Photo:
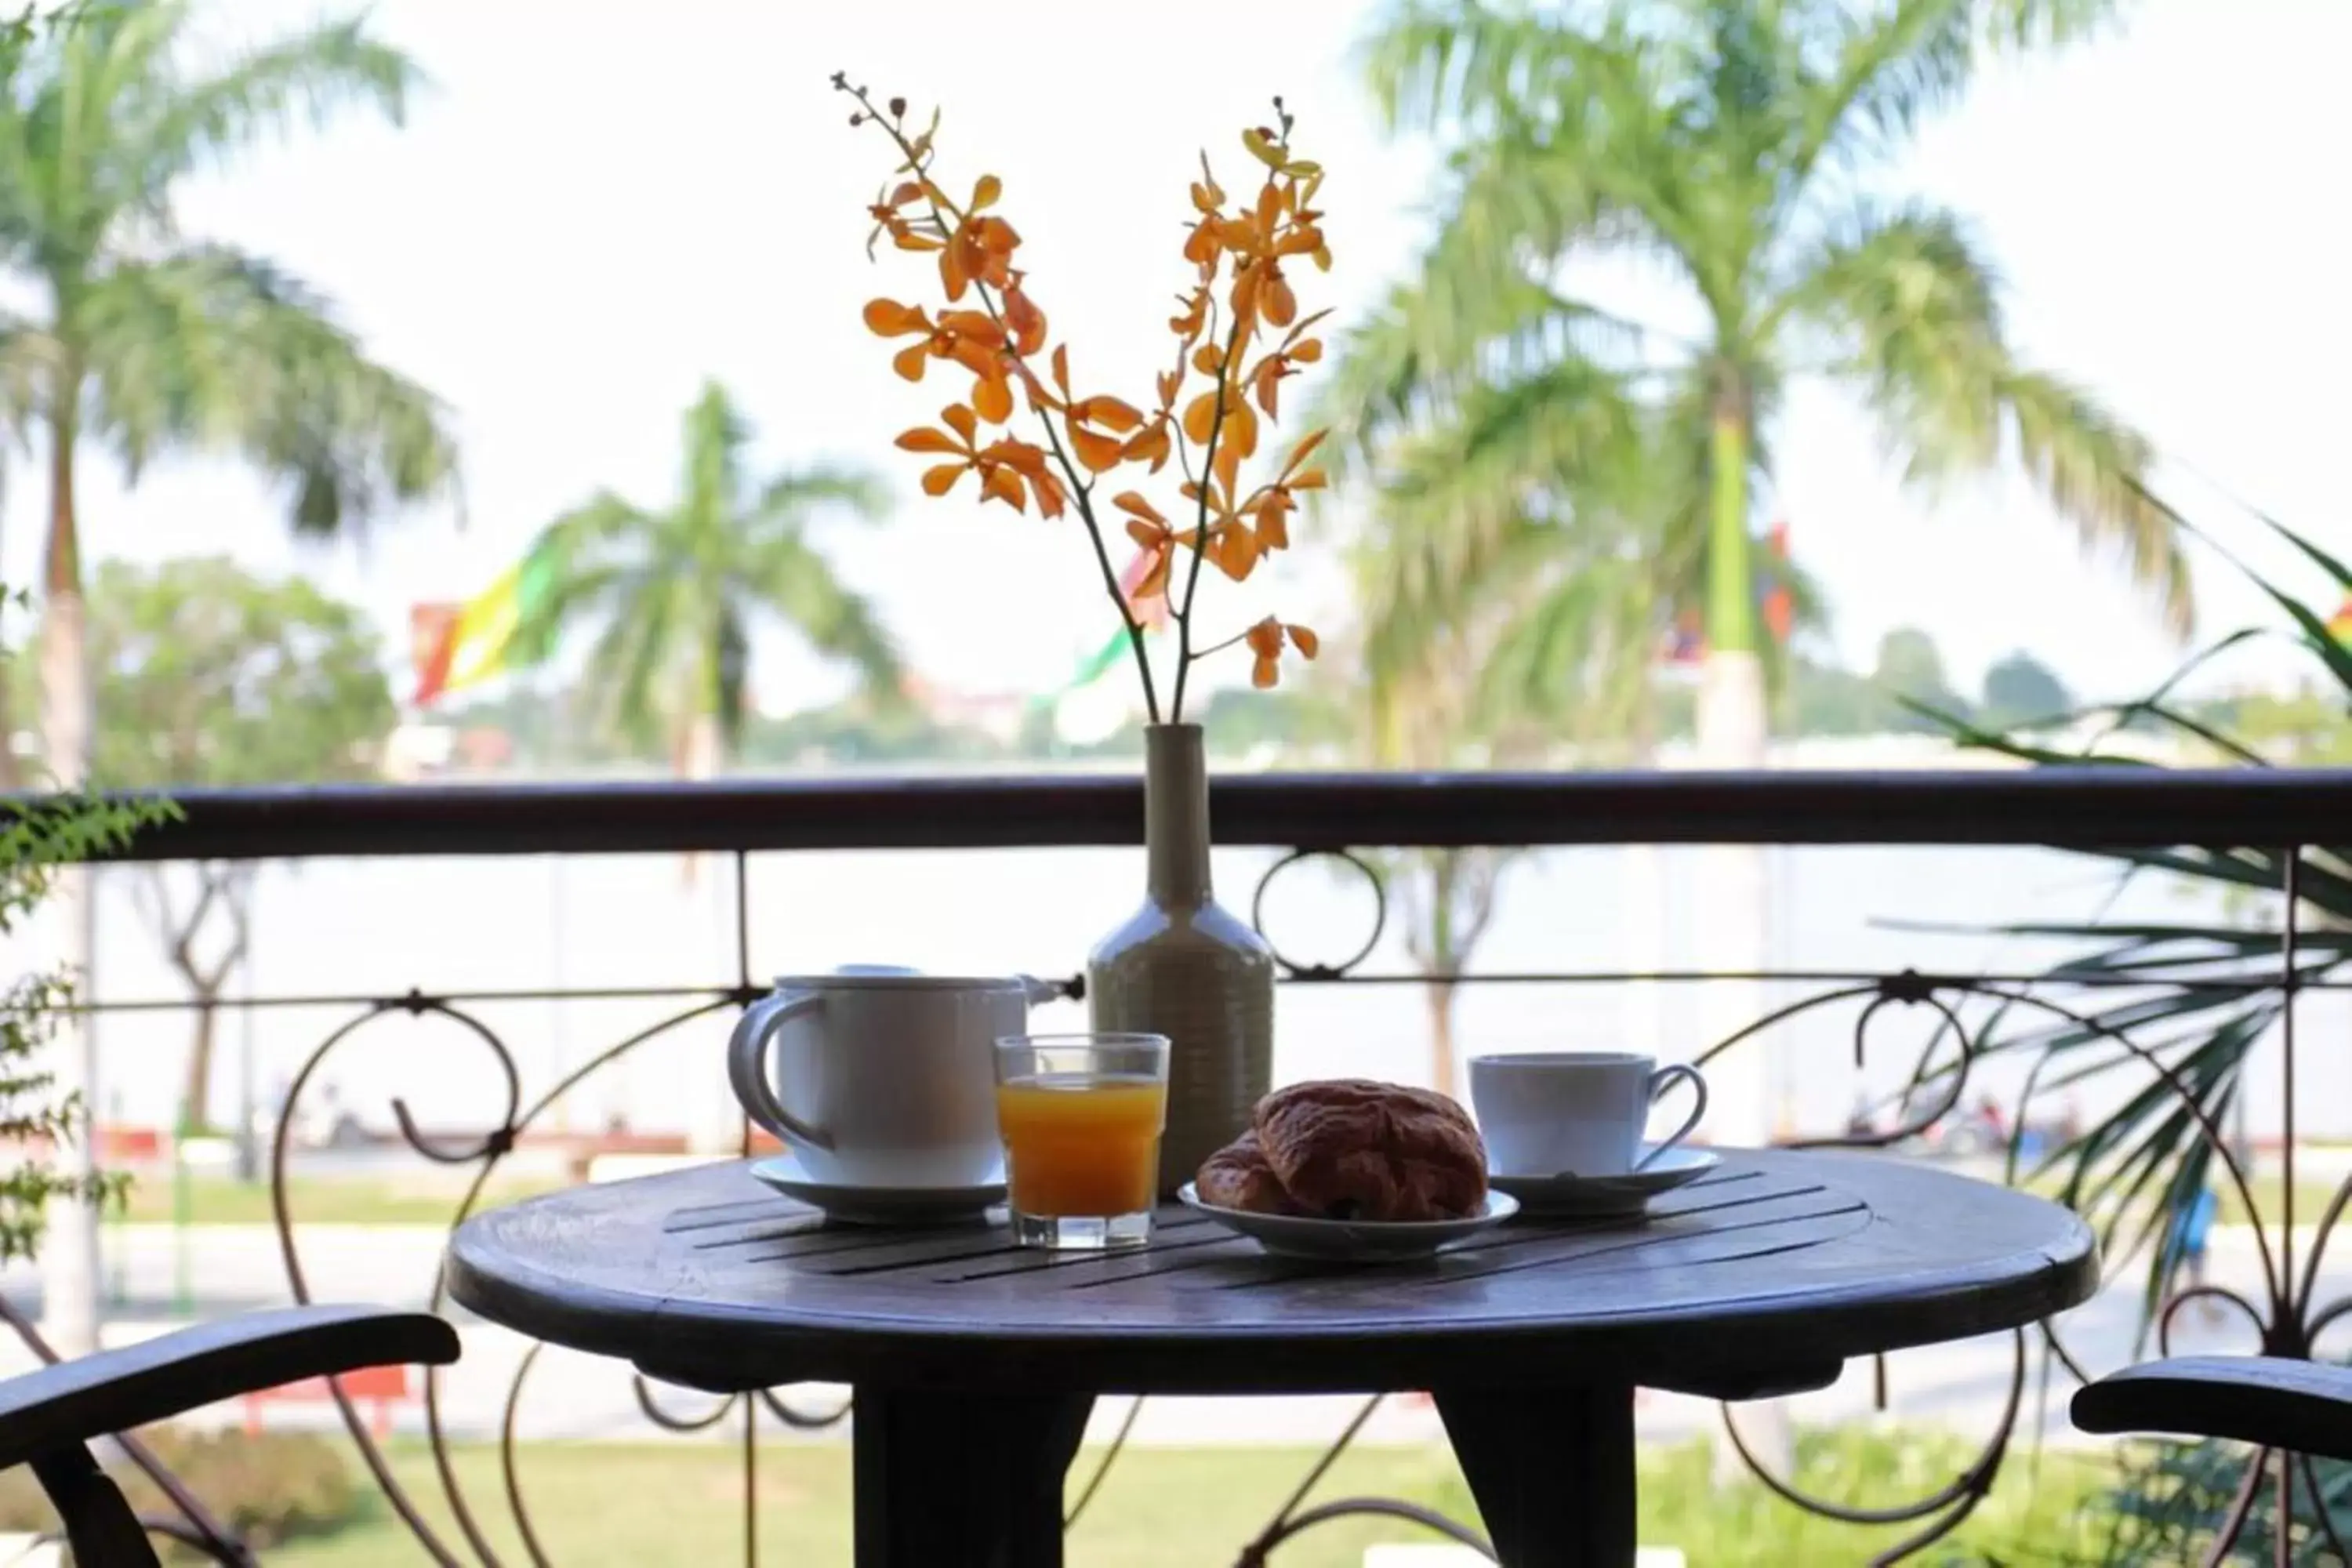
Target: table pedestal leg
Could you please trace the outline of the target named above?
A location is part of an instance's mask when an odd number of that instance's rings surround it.
[[[976,1395],[865,1388],[856,1389],[853,1415],[856,1568],[1061,1568],[1064,1476],[1081,1438],[1093,1402],[1092,1395]]]
[[[1514,1390],[1465,1389],[1435,1391],[1433,1399],[1503,1568],[1630,1568],[1636,1552],[1634,1441],[1632,1387]]]

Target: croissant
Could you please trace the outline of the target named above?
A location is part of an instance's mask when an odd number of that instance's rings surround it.
[[[1259,1213],[1297,1215],[1307,1212],[1290,1200],[1252,1130],[1210,1156],[1198,1170],[1194,1188],[1201,1200],[1214,1206]]]
[[[1466,1112],[1453,1100],[1433,1091],[1366,1080],[1318,1080],[1294,1085],[1267,1095],[1256,1107],[1254,1128],[1203,1163],[1195,1181],[1197,1193],[1207,1204],[1257,1212],[1374,1221],[1427,1221],[1463,1217],[1479,1211],[1486,1196],[1486,1157],[1482,1141]]]

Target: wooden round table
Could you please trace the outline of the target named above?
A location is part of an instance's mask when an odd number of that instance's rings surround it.
[[[1736,1152],[1706,1178],[1654,1200],[1646,1220],[1508,1224],[1423,1265],[1345,1268],[1276,1259],[1186,1209],[1164,1210],[1149,1248],[1110,1256],[1018,1250],[999,1226],[898,1232],[830,1226],[730,1163],[533,1199],[471,1219],[452,1237],[447,1277],[454,1300],[490,1321],[558,1345],[623,1358],[663,1380],[728,1394],[809,1380],[851,1384],[858,1568],[1027,1568],[1061,1563],[1062,1482],[1097,1394],[1431,1393],[1499,1555],[1515,1568],[1630,1564],[1634,1541],[1633,1390],[1640,1385],[1735,1400],[1825,1387],[1849,1357],[2018,1327],[2080,1302],[2097,1284],[2093,1236],[2071,1213],[2041,1199],[1896,1159],[1830,1152]]]

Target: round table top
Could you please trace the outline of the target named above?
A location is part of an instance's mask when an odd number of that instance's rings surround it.
[[[2084,1300],[2097,1286],[2094,1237],[2075,1215],[2050,1202],[1904,1160],[1838,1152],[1735,1151],[1705,1178],[1654,1200],[1645,1219],[1512,1222],[1421,1264],[1341,1266],[1276,1258],[1191,1210],[1164,1208],[1149,1247],[1112,1256],[1019,1249],[1000,1225],[897,1231],[832,1226],[730,1162],[530,1199],[468,1220],[452,1237],[446,1278],[455,1300],[486,1318],[551,1343],[627,1359],[667,1380],[730,1392],[796,1382],[1105,1392],[1289,1393],[1413,1389],[1483,1381],[1622,1382],[1732,1398],[1826,1384],[1847,1357],[2020,1327]]]

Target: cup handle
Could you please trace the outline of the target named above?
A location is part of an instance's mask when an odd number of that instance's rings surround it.
[[[1667,1138],[1657,1144],[1634,1163],[1633,1170],[1640,1171],[1659,1156],[1684,1142],[1697,1127],[1707,1109],[1707,1088],[1698,1069],[1687,1064],[1673,1064],[1654,1070],[1649,1081],[1647,1101],[1653,1105],[1676,1080],[1686,1080],[1694,1089],[1696,1101],[1685,1121]]]
[[[791,1020],[821,1010],[824,999],[820,993],[804,991],[776,993],[751,1005],[735,1027],[728,1049],[728,1067],[731,1085],[741,1107],[751,1119],[777,1137],[794,1139],[821,1150],[834,1149],[831,1134],[788,1113],[776,1100],[766,1068],[769,1043],[775,1031]]]

